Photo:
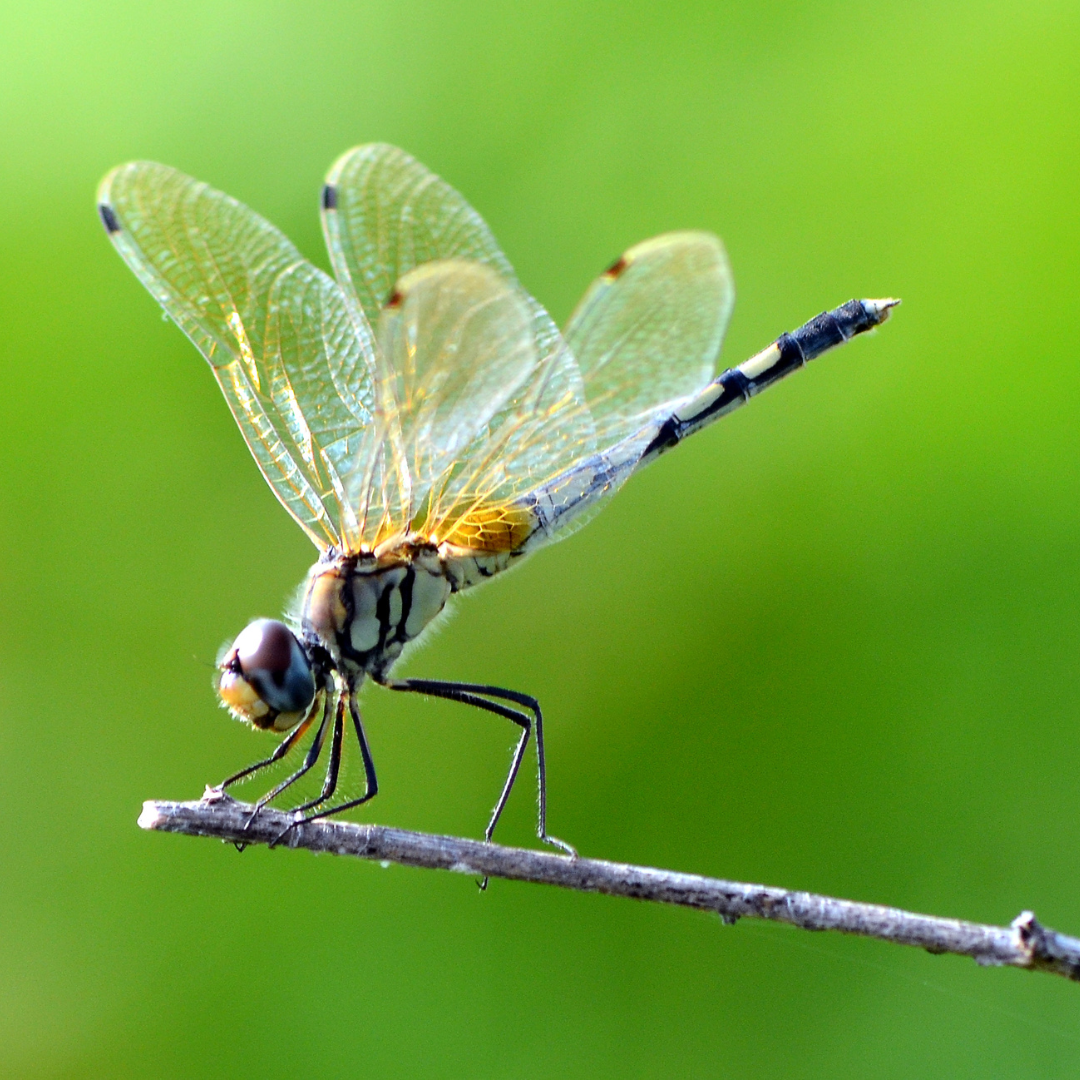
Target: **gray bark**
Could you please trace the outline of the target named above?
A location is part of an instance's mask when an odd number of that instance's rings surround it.
[[[1006,965],[1055,973],[1080,981],[1080,940],[1043,927],[1029,910],[1022,913],[1007,927],[980,924],[775,887],[722,880],[692,874],[548,852],[507,847],[480,841],[342,821],[320,820],[295,826],[293,816],[266,808],[251,821],[251,807],[218,793],[198,802],[146,801],[138,823],[145,829],[212,837],[242,845],[261,843],[463,873],[479,878],[498,877],[715,911],[726,924],[747,916],[778,921],[810,930],[834,930],[922,948],[931,952],[965,955],[988,967]]]

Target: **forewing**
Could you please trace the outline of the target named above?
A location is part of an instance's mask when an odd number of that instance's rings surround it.
[[[330,168],[323,193],[323,227],[334,271],[349,300],[375,325],[400,279],[429,262],[469,260],[483,265],[514,288],[529,313],[535,358],[530,377],[513,392],[480,433],[458,454],[452,480],[429,505],[430,520],[446,530],[485,503],[505,501],[529,489],[594,449],[593,430],[576,361],[546,310],[518,286],[512,268],[483,219],[454,188],[402,150],[383,144],[369,144],[349,150]],[[402,527],[402,513],[391,506],[395,493],[416,488],[431,491],[411,477],[401,431],[409,422],[399,414],[400,373],[391,369],[400,361],[394,360],[376,386],[376,414],[386,431],[382,444],[389,527]],[[410,492],[408,504],[420,508],[421,501]],[[357,489],[379,484],[359,479]]]
[[[618,442],[711,381],[734,300],[734,285],[726,254],[718,237],[702,232],[670,232],[634,246],[591,285],[569,321],[565,335],[580,368],[587,400],[602,446]]]
[[[209,362],[257,464],[282,503],[317,545],[351,546],[358,528],[342,484],[342,472],[357,468],[357,455],[375,453],[370,432],[374,341],[350,315],[339,285],[305,260],[283,234],[240,202],[171,168],[142,161],[117,168],[104,179],[99,191],[100,214],[115,246],[138,277]]]
[[[377,325],[380,312],[400,279],[413,269],[431,261],[461,259],[481,262],[507,279],[514,280],[512,268],[485,222],[456,190],[404,151],[387,144],[362,144],[340,156],[326,177],[322,201],[323,228],[335,275],[344,288],[353,291],[372,326]]]

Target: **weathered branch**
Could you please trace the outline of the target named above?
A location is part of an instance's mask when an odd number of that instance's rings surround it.
[[[341,821],[320,820],[292,828],[292,816],[266,808],[249,824],[252,807],[216,793],[200,802],[146,802],[138,823],[145,829],[214,837],[239,844],[263,843],[464,873],[477,877],[498,877],[686,906],[716,912],[727,924],[748,916],[784,922],[809,930],[834,930],[922,948],[932,952],[970,956],[983,966],[1007,965],[1051,972],[1080,981],[1080,940],[1040,926],[1032,912],[1023,912],[1007,928],[908,912],[900,909],[766,886],[734,882],[666,870],[508,847],[472,840]]]

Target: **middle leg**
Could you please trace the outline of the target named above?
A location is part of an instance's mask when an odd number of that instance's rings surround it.
[[[333,807],[317,811],[306,816],[300,816],[304,810],[310,809],[329,798],[332,791],[312,803],[297,809],[298,818],[274,841],[275,845],[293,828],[311,821],[336,814],[363,804],[375,797],[378,792],[378,784],[374,765],[355,695],[355,691],[351,689],[343,695],[340,708],[343,708],[345,696],[348,700],[350,714],[361,753],[365,774],[365,791],[363,795]],[[340,761],[340,735],[337,742],[338,761]],[[334,779],[336,786],[337,765],[335,765]]]

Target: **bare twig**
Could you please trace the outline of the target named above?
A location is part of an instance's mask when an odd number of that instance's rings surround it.
[[[480,841],[348,822],[321,820],[294,827],[291,815],[265,808],[249,825],[252,807],[215,793],[201,802],[146,802],[139,820],[141,828],[217,838],[240,844],[266,843],[413,866],[454,871],[478,877],[498,877],[686,906],[716,912],[727,924],[748,916],[784,922],[809,930],[834,930],[923,948],[933,953],[951,953],[973,957],[982,966],[1006,965],[1051,972],[1080,981],[1080,941],[1041,926],[1032,912],[1023,912],[1007,928],[913,913],[895,908],[760,885],[740,883],[684,873],[485,843]]]

